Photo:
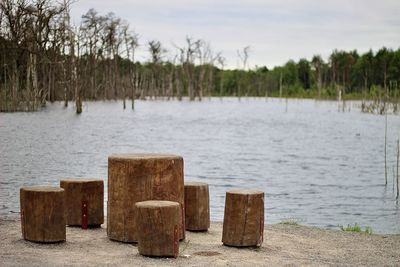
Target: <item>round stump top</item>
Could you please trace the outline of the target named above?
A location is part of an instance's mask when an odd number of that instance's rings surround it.
[[[73,183],[82,183],[99,182],[103,182],[103,180],[102,179],[92,178],[64,178],[66,179],[61,179],[60,182]]]
[[[182,157],[178,155],[171,154],[153,153],[123,153],[119,154],[111,154],[108,159],[125,160],[157,160],[162,159],[166,160],[170,159],[171,160],[178,159],[182,159]]]
[[[231,189],[233,190],[229,190],[225,193],[229,194],[242,195],[255,195],[264,194],[264,192],[254,189]]]
[[[171,207],[178,206],[179,208],[180,204],[177,202],[170,201],[156,200],[148,200],[150,201],[146,201],[138,202],[135,204],[137,208],[154,208]]]
[[[38,192],[63,192],[64,190],[64,189],[59,187],[45,186],[26,186],[21,188],[21,191]]]
[[[208,186],[208,184],[203,182],[189,181],[191,182],[185,182],[184,185],[186,187],[197,187]]]

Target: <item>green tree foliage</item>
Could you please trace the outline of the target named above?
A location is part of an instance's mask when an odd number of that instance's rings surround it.
[[[280,86],[280,78],[282,81],[282,96],[301,97],[309,97],[336,98],[339,94],[343,97],[354,98],[370,98],[383,97],[386,87],[388,91],[388,97],[400,97],[400,49],[394,50],[383,47],[374,53],[372,49],[360,55],[356,50],[351,51],[333,50],[326,63],[321,56],[316,55],[310,60],[302,58],[297,62],[290,60],[285,64],[281,66],[277,66],[270,70],[266,71],[261,71],[264,67],[259,67],[252,71],[241,72],[239,75],[248,76],[242,79],[249,84],[249,95],[260,96],[266,95],[275,96],[279,96]],[[224,80],[225,95],[234,95],[235,91],[230,89],[235,87],[235,78],[238,71],[231,71],[225,71],[226,76]]]
[[[298,64],[298,75],[301,86],[305,89],[310,89],[311,84],[310,77],[311,72],[310,63],[305,59],[300,59],[299,63]]]

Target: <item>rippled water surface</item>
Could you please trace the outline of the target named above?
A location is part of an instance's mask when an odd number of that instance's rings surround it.
[[[42,111],[34,113],[18,113],[0,114],[0,215],[19,212],[19,188],[24,185],[41,184],[58,185],[60,178],[75,176],[107,178],[107,156],[115,152],[168,152],[183,155],[185,162],[185,179],[205,181],[210,185],[211,220],[223,220],[225,191],[234,187],[252,187],[265,191],[266,223],[274,223],[291,218],[302,224],[333,228],[340,224],[344,225],[357,223],[363,226],[371,226],[374,232],[387,233],[400,233],[400,211],[393,189],[393,166],[395,159],[395,144],[400,132],[400,121],[398,116],[388,115],[388,150],[389,174],[388,185],[384,187],[384,138],[385,116],[362,114],[355,103],[349,104],[345,112],[338,112],[337,102],[316,102],[312,100],[291,100],[287,103],[278,99],[244,99],[240,101],[233,99],[208,99],[202,102],[154,101],[137,101],[136,110],[122,110],[122,102],[107,102],[85,103],[84,112],[79,116],[75,114],[72,106],[65,110],[61,103],[51,104]]]

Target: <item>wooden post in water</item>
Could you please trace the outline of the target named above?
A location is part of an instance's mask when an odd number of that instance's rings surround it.
[[[72,178],[70,179],[64,179],[60,181],[60,187],[65,190],[66,221],[67,225],[74,226],[82,226],[83,230],[90,226],[99,226],[104,223],[104,187],[103,180],[99,179],[77,178]]]
[[[180,218],[180,203],[169,201],[144,201],[136,203],[137,213],[137,220],[136,224],[139,230],[138,233],[138,250],[141,255],[150,256],[162,256],[177,257],[179,252],[179,229],[181,221]]]
[[[241,247],[244,246],[259,246],[263,243],[264,221],[264,193],[258,190],[246,189],[234,189],[226,192],[226,196],[224,217],[223,228],[222,241],[224,245]]]
[[[64,194],[63,188],[43,186],[31,186],[29,187],[24,187],[20,189],[20,203],[21,225],[22,235],[25,240],[48,243],[66,241],[66,228]]]
[[[179,229],[179,239],[184,239],[185,235],[184,188],[183,163],[183,158],[177,155],[159,154],[112,154],[108,160],[108,202],[107,231],[109,239],[127,242],[137,242],[140,229],[136,224],[137,211],[134,203],[149,200],[167,200],[177,202],[181,205],[179,215],[180,220]]]
[[[210,226],[209,199],[209,189],[207,183],[195,182],[186,182],[185,185],[185,220],[186,230],[193,231],[206,231]]]

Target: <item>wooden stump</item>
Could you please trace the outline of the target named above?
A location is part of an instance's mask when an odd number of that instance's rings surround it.
[[[260,191],[248,189],[238,189],[234,190],[226,191],[225,211],[224,216],[222,241],[224,245],[235,246],[259,246],[263,243],[264,220],[264,193]]]
[[[179,252],[179,227],[181,222],[180,217],[180,203],[169,201],[145,201],[136,203],[137,213],[137,225],[140,230],[138,233],[138,250],[141,255],[150,256],[154,256],[177,257]]]
[[[25,240],[48,243],[66,241],[66,226],[65,213],[64,192],[63,188],[43,186],[32,186],[30,187],[24,187],[20,189],[20,205],[21,223],[22,235]]]
[[[64,179],[60,181],[60,185],[65,191],[66,219],[67,225],[74,226],[81,226],[85,229],[89,226],[100,226],[104,221],[104,187],[103,180],[97,179],[78,179]]]
[[[209,199],[209,188],[207,183],[195,182],[188,182],[184,184],[185,188],[185,222],[186,230],[193,231],[206,231],[210,226]]]
[[[127,242],[137,242],[139,229],[136,224],[136,210],[135,203],[148,200],[166,200],[180,203],[180,210],[179,238],[183,240],[185,236],[184,207],[184,193],[183,158],[175,155],[151,154],[113,154],[108,159],[108,180],[107,231],[109,239]]]

